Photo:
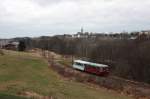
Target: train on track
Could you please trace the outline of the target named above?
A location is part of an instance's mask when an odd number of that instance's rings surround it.
[[[95,63],[81,60],[74,60],[73,67],[73,68],[78,70],[83,71],[94,74],[101,76],[108,76],[110,71],[109,68],[109,66],[107,65]]]

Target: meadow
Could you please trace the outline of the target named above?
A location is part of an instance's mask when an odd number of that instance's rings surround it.
[[[47,97],[52,97],[55,99],[130,99],[132,98],[125,95],[122,95],[116,92],[107,90],[108,89],[102,88],[97,88],[93,87],[88,84],[80,83],[74,81],[70,81],[63,78],[51,69],[50,69],[46,60],[41,57],[35,55],[31,53],[22,52],[8,51],[4,51],[5,55],[0,55],[0,99],[10,99],[24,99],[26,98],[23,98],[28,96],[29,95],[24,93],[31,93],[31,96],[37,98],[46,96]]]

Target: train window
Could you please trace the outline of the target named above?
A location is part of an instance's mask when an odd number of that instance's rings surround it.
[[[103,70],[103,68],[99,68],[99,71],[102,72]]]
[[[74,63],[79,66],[83,66],[83,64],[79,63]]]

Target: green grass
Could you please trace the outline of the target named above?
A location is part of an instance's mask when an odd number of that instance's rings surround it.
[[[103,89],[91,87],[85,84],[79,83],[72,81],[67,81],[62,78],[55,72],[48,68],[47,62],[43,59],[35,56],[29,53],[25,53],[9,51],[5,51],[5,55],[4,56],[0,56],[0,92],[10,94],[17,95],[18,93],[25,92],[33,92],[46,96],[52,96],[58,99],[131,99],[131,98],[124,95],[121,95],[115,92],[109,91],[103,88]],[[0,99],[4,96],[0,95]],[[18,98],[13,98],[16,99],[20,99]]]
[[[13,95],[8,94],[0,93],[0,99],[27,99],[27,98],[19,96]]]

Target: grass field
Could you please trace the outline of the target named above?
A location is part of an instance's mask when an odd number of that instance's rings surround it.
[[[62,78],[56,73],[50,69],[49,69],[47,64],[48,64],[45,60],[39,57],[32,55],[34,54],[9,51],[5,51],[5,55],[3,56],[0,55],[0,93],[6,93],[4,94],[0,94],[0,99],[10,99],[9,97],[15,97],[11,99],[20,99],[20,97],[14,96],[11,95],[20,95],[20,93],[29,92],[33,92],[43,96],[51,96],[57,99],[131,99],[131,98],[124,95],[121,95],[115,92],[111,91],[107,91],[106,89],[102,88],[103,89],[98,88],[90,87],[87,85],[80,83],[75,82],[73,81],[69,81],[65,80]]]
[[[7,94],[0,93],[0,99],[27,99],[27,98],[19,96]]]

